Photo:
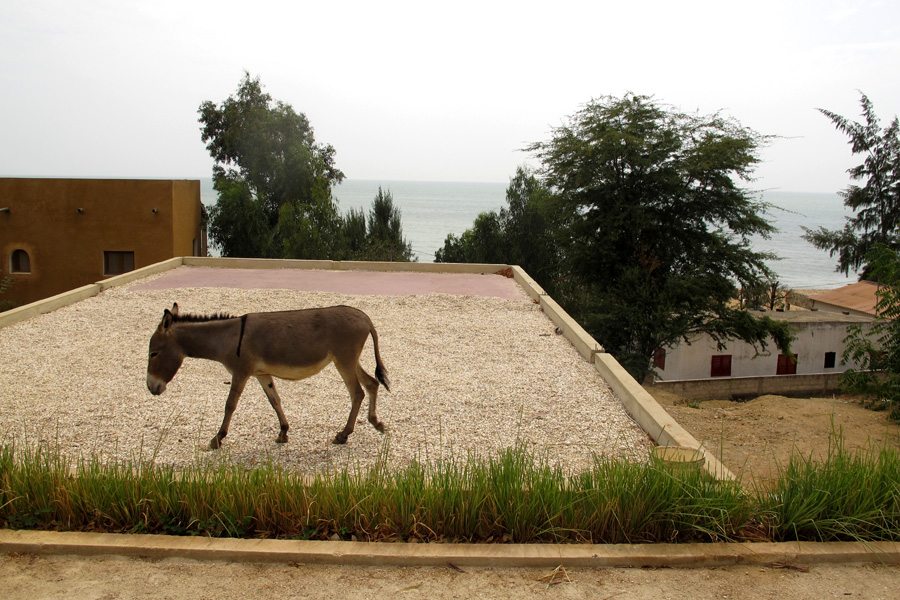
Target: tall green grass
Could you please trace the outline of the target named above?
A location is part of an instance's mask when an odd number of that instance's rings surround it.
[[[251,469],[222,465],[209,467],[198,464],[182,471],[156,465],[151,460],[109,464],[92,458],[73,462],[48,446],[0,446],[0,527],[217,536],[319,539],[399,540],[540,543],[629,543],[752,540],[778,540],[897,539],[900,532],[900,459],[895,449],[853,455],[836,443],[823,461],[796,458],[783,468],[774,487],[747,491],[740,483],[716,481],[704,473],[675,471],[653,464],[597,458],[589,471],[570,474],[521,443],[494,456],[413,462],[402,468],[390,467],[387,443],[374,467],[367,469],[349,467],[307,478],[272,465]]]
[[[798,540],[821,541],[900,541],[900,453],[894,448],[871,446],[853,453],[847,450],[839,434],[832,438],[824,459],[794,455],[787,465],[782,466],[774,486],[757,494],[758,509],[769,529],[769,535],[777,541]]]

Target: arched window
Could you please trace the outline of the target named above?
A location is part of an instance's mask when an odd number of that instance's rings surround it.
[[[27,252],[21,249],[15,249],[10,256],[10,273],[31,273],[30,258]]]

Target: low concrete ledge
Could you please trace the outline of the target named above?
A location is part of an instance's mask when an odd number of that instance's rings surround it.
[[[519,567],[552,568],[562,565],[568,568],[616,568],[663,567],[694,568],[736,565],[801,564],[858,564],[863,563],[900,564],[900,544],[889,542],[859,543],[740,543],[616,545],[570,544],[426,544],[308,541],[183,537],[172,536],[0,530],[0,552],[9,553],[93,556],[108,555],[148,558],[179,558],[197,560],[354,565],[361,566],[441,566],[513,568]]]
[[[333,270],[334,261],[328,260],[271,259],[253,258],[194,257],[183,257],[183,265],[188,266],[253,269],[310,269]]]
[[[718,399],[737,399],[757,397],[768,394],[775,394],[789,396],[828,395],[840,391],[840,378],[843,373],[825,373],[821,374],[776,375],[766,376],[717,378],[687,380],[655,381],[652,386],[695,400]]]
[[[477,274],[495,274],[510,268],[508,264],[435,263],[358,261],[309,260],[291,259],[228,258],[216,257],[183,257],[183,265],[190,266],[254,269],[308,269],[337,271],[346,270],[385,272],[458,273]]]
[[[660,446],[672,445],[703,449],[706,459],[704,467],[707,472],[718,479],[729,480],[736,480],[735,475],[670,416],[642,386],[608,353],[598,353],[594,360],[594,366],[620,399],[631,416]]]
[[[519,286],[523,288],[530,297],[535,301],[539,301],[542,296],[546,296],[547,294],[541,286],[523,269],[520,266],[514,265],[510,267],[514,279]]]
[[[36,316],[50,312],[59,308],[99,294],[101,290],[100,284],[90,284],[60,294],[0,313],[0,327],[5,327]]]
[[[183,263],[183,257],[176,257],[171,259],[157,263],[97,282],[102,291],[116,286],[123,285],[148,276],[167,271],[180,267]]]
[[[571,342],[576,349],[588,362],[592,363],[595,355],[604,351],[599,343],[576,321],[551,297],[545,294],[540,296],[539,301],[543,311],[561,330],[563,335]]]
[[[510,265],[482,264],[420,263],[309,260],[202,257],[177,257],[112,277],[7,311],[0,313],[0,327],[4,327],[74,303],[116,286],[124,285],[148,276],[186,266],[256,269],[291,269],[346,270],[389,272],[453,273],[472,274],[497,274],[511,269]]]

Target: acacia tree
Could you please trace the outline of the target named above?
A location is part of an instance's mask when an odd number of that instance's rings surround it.
[[[841,230],[805,229],[804,238],[819,249],[828,250],[831,256],[838,255],[837,270],[847,275],[851,269],[858,270],[862,267],[861,279],[869,279],[872,275],[866,258],[870,249],[879,244],[894,249],[900,248],[900,125],[896,115],[887,128],[882,129],[871,102],[865,95],[861,94],[862,115],[865,119],[865,124],[852,121],[825,109],[817,109],[833,122],[837,130],[848,135],[853,154],[863,154],[863,163],[848,170],[852,181],[864,181],[863,186],[852,184],[840,193],[846,206],[856,213]]]
[[[316,144],[312,128],[304,114],[295,112],[290,105],[274,101],[269,94],[263,92],[259,79],[246,74],[237,91],[219,105],[209,101],[203,102],[199,109],[202,138],[215,162],[213,169],[214,187],[219,194],[218,202],[210,211],[209,235],[224,256],[288,258],[326,258],[337,250],[341,218],[331,194],[332,186],[342,181],[344,174],[334,166],[334,147]]]
[[[764,351],[772,338],[782,351],[789,351],[791,334],[787,325],[767,318],[760,319],[732,305],[737,285],[749,287],[772,275],[763,261],[772,256],[752,250],[750,238],[757,235],[767,238],[774,229],[764,218],[766,206],[738,185],[749,180],[754,166],[759,160],[757,153],[766,138],[718,114],[707,116],[689,115],[663,107],[649,97],[629,94],[622,98],[608,97],[590,102],[564,125],[553,130],[551,141],[533,144],[529,149],[543,162],[543,184],[552,191],[560,218],[558,240],[565,240],[564,259],[571,276],[564,294],[575,317],[640,381],[648,374],[654,350],[704,332],[721,344],[732,339],[743,339]]]
[[[872,274],[879,282],[877,294],[877,316],[870,331],[866,332],[858,325],[849,328],[842,360],[856,363],[860,367],[846,370],[841,376],[842,386],[848,392],[862,395],[867,406],[876,409],[886,409],[893,420],[900,421],[900,257],[896,251],[883,245],[876,245],[866,257]]]

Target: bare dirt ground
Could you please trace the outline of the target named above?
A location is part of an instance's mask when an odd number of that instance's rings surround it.
[[[588,569],[556,570],[469,568],[360,567],[284,564],[245,564],[180,560],[148,561],[139,559],[56,556],[7,555],[0,558],[0,579],[3,597],[9,600],[43,598],[92,599],[145,598],[177,600],[269,598],[341,598],[347,600],[374,598],[447,599],[454,598],[653,599],[681,598],[700,599],[764,599],[853,598],[880,599],[897,598],[900,567],[815,565],[808,570],[761,567],[736,567],[704,569]]]
[[[695,402],[648,386],[647,389],[674,418],[745,483],[757,482],[762,483],[777,475],[779,467],[785,466],[793,453],[805,458],[816,458],[828,451],[829,445],[842,438],[845,449],[856,451],[882,447],[886,444],[896,448],[900,442],[900,426],[888,421],[885,413],[868,410],[851,397],[835,396],[824,398],[796,398],[768,395],[744,402],[717,400]]]

